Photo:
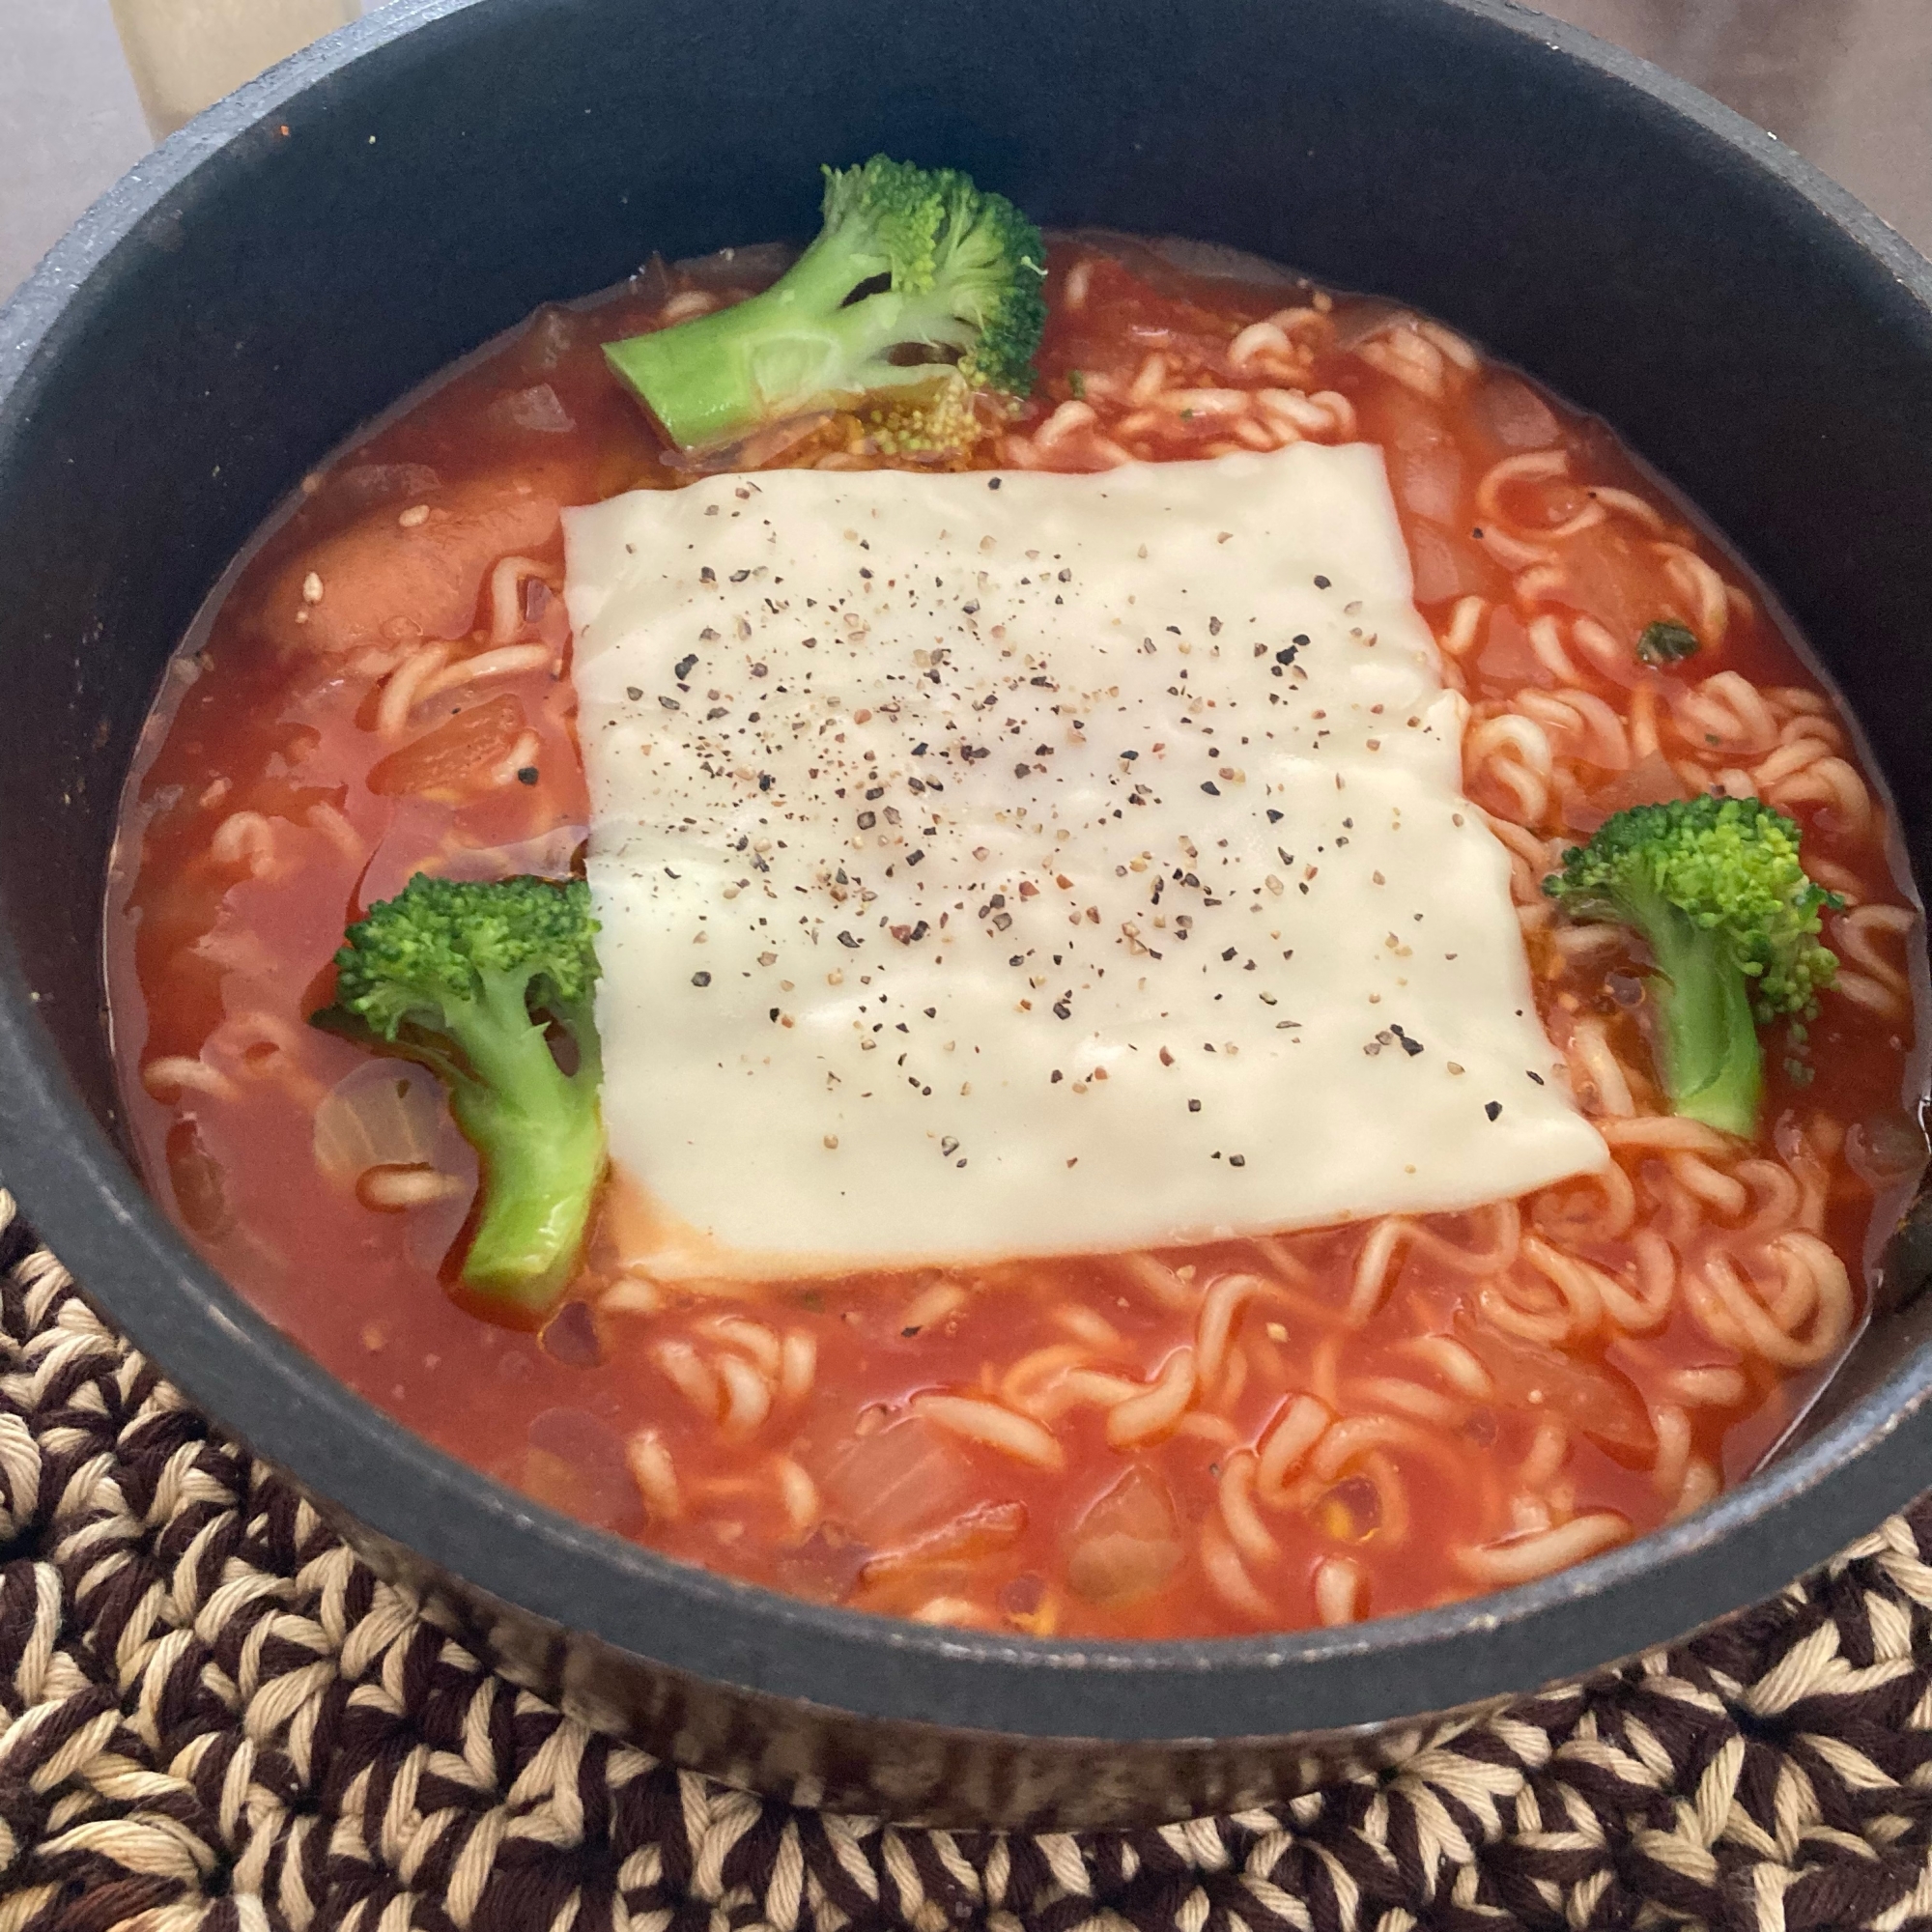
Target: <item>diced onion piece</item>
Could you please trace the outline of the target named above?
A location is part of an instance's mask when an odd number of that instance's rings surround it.
[[[520,1488],[536,1499],[583,1521],[626,1536],[643,1526],[644,1505],[626,1443],[599,1417],[566,1405],[545,1409],[528,1424]]]
[[[1485,1322],[1465,1319],[1458,1322],[1458,1335],[1494,1378],[1496,1399],[1508,1405],[1537,1407],[1568,1424],[1625,1463],[1647,1464],[1656,1455],[1656,1443],[1650,1416],[1634,1383],[1618,1370],[1522,1337],[1507,1335]]]
[[[184,1222],[197,1234],[212,1240],[226,1235],[234,1227],[235,1215],[229,1198],[226,1171],[202,1141],[199,1122],[189,1118],[176,1121],[166,1139],[166,1158],[172,1190]]]
[[[1528,385],[1514,376],[1502,373],[1492,375],[1476,392],[1472,410],[1498,443],[1511,450],[1530,450],[1546,448],[1557,441],[1562,432],[1552,412]]]
[[[924,1421],[916,1417],[887,1426],[868,1435],[855,1435],[834,1448],[815,1470],[829,1511],[864,1544],[877,1548],[895,1543],[952,1514],[966,1503],[974,1487],[972,1473],[960,1456]]]
[[[899,1573],[932,1565],[969,1565],[981,1562],[1015,1544],[1027,1528],[1028,1514],[1023,1503],[1012,1501],[978,1505],[952,1520],[868,1561],[861,1575],[869,1583]]]
[[[1067,1557],[1067,1583],[1074,1592],[1092,1603],[1113,1605],[1126,1603],[1160,1589],[1179,1567],[1186,1549],[1169,1492],[1156,1476],[1136,1464],[1088,1508],[1073,1531]]]
[[[368,789],[382,796],[397,796],[459,785],[505,757],[528,724],[522,703],[514,694],[504,693],[469,707],[381,760],[368,774]]]
[[[426,1071],[395,1060],[378,1058],[362,1063],[337,1084],[317,1106],[313,1125],[313,1151],[318,1168],[332,1181],[347,1188],[371,1168],[406,1169],[429,1166],[441,1123],[441,1102],[436,1079]]]

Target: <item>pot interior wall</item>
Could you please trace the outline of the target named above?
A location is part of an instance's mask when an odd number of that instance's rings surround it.
[[[0,526],[8,563],[0,612],[0,896],[20,973],[88,1112],[111,1133],[115,1114],[99,969],[101,880],[121,780],[165,658],[226,563],[270,507],[359,421],[540,302],[611,284],[656,248],[670,257],[812,228],[818,165],[884,150],[964,165],[1049,222],[1210,238],[1428,308],[1602,413],[1705,509],[1780,593],[1861,711],[1902,805],[1909,849],[1932,855],[1932,697],[1918,634],[1932,600],[1932,327],[1921,294],[1858,242],[1849,203],[1814,204],[1739,156],[1720,109],[1681,115],[1611,74],[1550,52],[1535,23],[1449,0],[947,0],[772,7],[755,0],[404,0],[362,31],[353,62],[323,48],[291,71],[312,84],[281,99],[274,78],[171,151],[174,166],[207,151],[121,240],[107,210],[92,268],[0,408]],[[0,1138],[24,1163],[47,1119],[40,1092],[0,1092]],[[14,312],[19,341],[63,293],[44,281]],[[1881,1330],[1867,1360],[1897,1359]]]

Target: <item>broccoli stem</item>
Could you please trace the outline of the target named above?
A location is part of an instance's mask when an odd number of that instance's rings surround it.
[[[452,1083],[451,1105],[457,1123],[478,1152],[483,1171],[477,1224],[460,1273],[464,1286],[496,1305],[542,1315],[565,1286],[576,1264],[604,1172],[604,1134],[597,1098],[598,1067],[594,1061],[566,1075],[558,1066],[543,1027],[529,1020],[522,976],[484,975],[484,998],[454,1031],[469,1063],[469,1072]]]
[[[1762,1091],[1762,1055],[1752,1009],[1750,982],[1732,960],[1719,933],[1699,926],[1680,909],[1658,898],[1642,908],[1640,925],[1650,944],[1660,976],[1652,980],[1652,996],[1662,1020],[1658,1049],[1662,1072],[1673,1112],[1736,1136],[1749,1138],[1756,1132]]]
[[[964,350],[974,331],[937,304],[882,291],[849,302],[852,291],[888,269],[886,258],[856,255],[833,238],[823,236],[776,285],[741,302],[676,326],[606,346],[606,358],[614,372],[654,413],[668,438],[682,449],[718,445],[820,397],[856,397],[875,390],[928,385],[947,372],[928,364],[893,365],[881,359],[886,352],[907,340]]]

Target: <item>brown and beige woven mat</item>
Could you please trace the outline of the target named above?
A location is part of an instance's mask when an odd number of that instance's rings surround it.
[[[1783,1596],[1684,1646],[1463,1730],[1399,1767],[1269,1810],[1144,1832],[1032,1837],[902,1830],[778,1805],[668,1768],[505,1683],[353,1556],[293,1493],[224,1440],[87,1308],[53,1257],[34,1247],[0,1192],[0,1932],[1385,1932],[1692,1926],[1773,1932],[1932,1927],[1932,1501],[1895,1519]]]

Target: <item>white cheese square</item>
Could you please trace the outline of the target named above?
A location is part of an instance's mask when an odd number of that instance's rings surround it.
[[[782,1276],[1174,1245],[1385,1213],[1461,1209],[1603,1166],[1607,1151],[1575,1109],[1536,1014],[1503,849],[1460,793],[1461,699],[1442,688],[1378,450],[1300,444],[1273,454],[1126,468],[1099,475],[782,471],[631,495],[566,514],[568,597],[592,817],[589,878],[601,925],[605,1108],[614,1163],[650,1203],[627,1234],[637,1264],[669,1275]]]

